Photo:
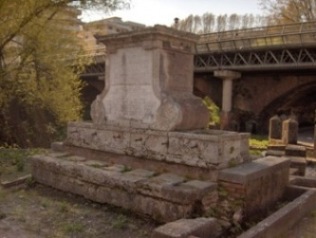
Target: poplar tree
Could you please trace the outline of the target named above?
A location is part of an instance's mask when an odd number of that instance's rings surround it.
[[[68,11],[77,11],[74,9],[96,8],[108,10],[125,7],[126,2],[114,0],[0,0],[0,123],[0,144],[17,144],[22,147],[29,146],[46,146],[59,135],[68,121],[79,120],[81,116],[82,105],[80,99],[80,92],[82,88],[82,82],[79,77],[82,70],[89,60],[78,56],[85,53],[82,48],[82,44],[76,34],[71,28],[76,27],[67,17]]]

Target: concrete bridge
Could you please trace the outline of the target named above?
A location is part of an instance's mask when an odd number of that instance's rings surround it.
[[[195,72],[195,93],[200,96],[209,96],[221,108],[222,116],[222,128],[226,128],[242,130],[254,130],[256,126],[264,131],[267,127],[267,121],[269,117],[276,113],[290,114],[295,112],[301,125],[312,125],[316,103],[316,22],[307,22],[294,24],[263,27],[206,34],[200,36],[195,48],[194,68]],[[103,82],[105,68],[104,63],[105,58],[102,54],[96,56],[94,63],[90,65],[81,77],[90,83],[90,90],[94,89],[97,94],[104,86]]]

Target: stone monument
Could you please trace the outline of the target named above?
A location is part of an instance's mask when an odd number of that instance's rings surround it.
[[[213,169],[224,168],[231,164],[241,163],[248,155],[248,134],[210,130],[206,129],[209,118],[208,110],[200,98],[193,95],[193,65],[195,44],[197,40],[197,36],[193,34],[179,31],[163,26],[157,26],[140,31],[115,35],[101,36],[97,39],[106,45],[107,49],[105,89],[96,99],[92,106],[91,115],[93,122],[89,123],[78,122],[69,124],[66,145],[126,155],[202,168]],[[213,181],[216,176],[211,176]]]
[[[165,27],[159,26],[131,34],[115,35],[98,37],[98,40],[107,46],[106,75],[105,88],[101,95],[98,96],[92,107],[92,111],[91,115],[94,123],[100,125],[116,126],[128,128],[135,128],[159,130],[163,131],[203,129],[207,126],[209,117],[207,108],[203,105],[201,99],[193,95],[193,52],[194,46],[197,36],[193,34],[178,32],[176,33]],[[194,114],[199,116],[191,116]]]
[[[201,99],[193,95],[193,55],[197,36],[162,26],[156,26],[141,31],[98,37],[98,40],[106,44],[107,51],[105,89],[94,101],[91,113],[93,122],[73,122],[68,125],[67,138],[64,142],[53,144],[51,153],[34,156],[32,160],[32,175],[36,181],[69,192],[77,194],[94,201],[115,205],[153,218],[161,222],[166,222],[208,214],[212,211],[222,211],[226,220],[230,220],[250,205],[261,209],[277,200],[287,184],[288,170],[288,161],[275,158],[263,158],[259,161],[247,163],[249,150],[248,146],[249,134],[227,131],[206,129],[209,117],[208,112]],[[227,206],[231,198],[237,198],[231,204],[239,202],[240,206]],[[218,181],[225,190],[218,192]],[[268,198],[262,203],[262,196],[267,194]],[[253,197],[254,193],[257,203],[252,203]],[[249,199],[242,203],[244,197]]]

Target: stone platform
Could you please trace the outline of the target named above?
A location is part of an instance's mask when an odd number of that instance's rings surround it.
[[[97,202],[110,204],[130,210],[143,215],[147,215],[160,222],[167,222],[176,220],[182,218],[188,218],[193,216],[201,216],[214,205],[215,207],[217,200],[217,185],[212,182],[191,179],[169,173],[157,173],[153,171],[142,169],[134,169],[125,165],[113,164],[98,160],[88,160],[84,157],[76,156],[66,153],[55,153],[46,154],[32,157],[32,175],[36,181],[64,191],[84,196],[86,198]]]
[[[149,160],[158,161],[207,169],[214,171],[242,163],[249,158],[248,150],[249,148],[248,144],[249,134],[215,130],[170,131],[161,131],[103,126],[98,126],[92,123],[84,122],[77,122],[68,124],[67,138],[65,145],[106,152],[110,152],[123,155],[128,155]]]

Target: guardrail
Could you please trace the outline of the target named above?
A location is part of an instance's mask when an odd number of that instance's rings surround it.
[[[285,47],[316,46],[316,20],[311,22],[279,25],[264,27],[260,27],[236,30],[212,33],[201,35],[198,43],[196,46],[196,53],[199,54],[215,52],[240,51],[264,48],[265,49],[270,48]]]

